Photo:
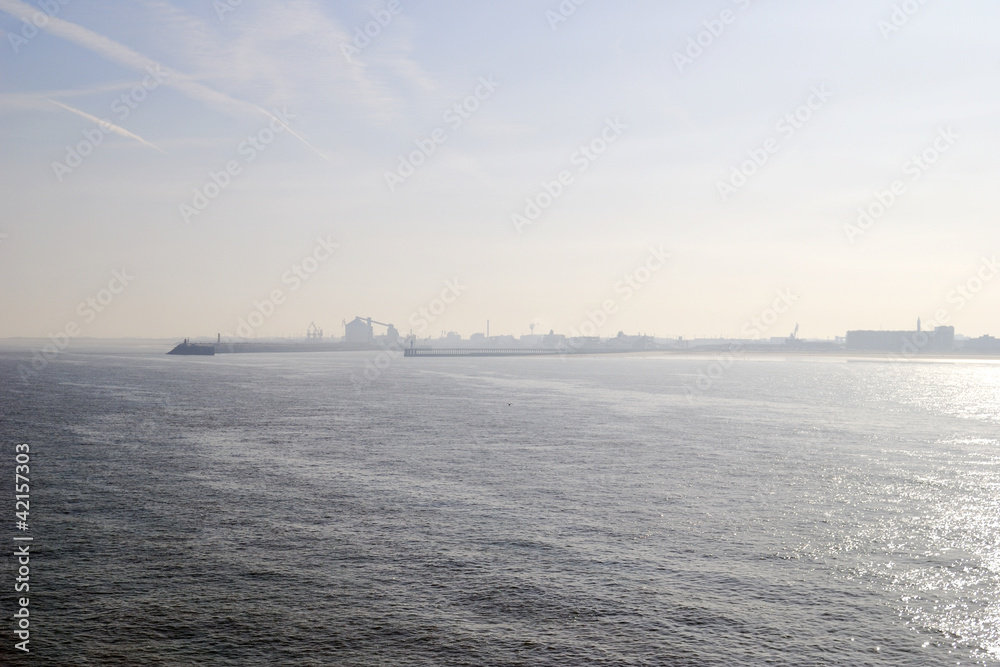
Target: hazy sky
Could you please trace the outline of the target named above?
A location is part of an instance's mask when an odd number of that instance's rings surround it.
[[[764,335],[786,336],[798,322],[802,337],[840,336],[849,328],[907,328],[942,315],[963,334],[1000,334],[1000,271],[983,264],[1000,253],[1000,85],[1000,5],[986,0],[957,3],[877,0],[680,2],[568,0],[313,2],[106,0],[0,1],[0,336],[46,336],[76,325],[84,336],[178,337],[232,333],[261,304],[255,335],[303,333],[310,322],[342,336],[342,320],[362,315],[426,333],[457,332],[528,333],[529,325],[566,332],[590,319],[605,320],[601,334],[735,335],[785,292],[798,297]]]

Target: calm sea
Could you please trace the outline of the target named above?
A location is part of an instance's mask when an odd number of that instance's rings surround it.
[[[66,352],[26,383],[15,372],[26,352],[0,351],[0,460],[8,510],[5,553],[12,553],[14,444],[31,446],[31,657],[27,661],[13,649],[14,557],[0,556],[3,614],[0,661],[6,664],[83,665],[828,665],[1000,664],[1000,365],[988,363],[851,363],[841,359],[768,359],[738,362],[702,390],[691,390],[711,359],[664,357],[397,359],[366,381],[366,354],[165,356],[162,350],[80,350]]]

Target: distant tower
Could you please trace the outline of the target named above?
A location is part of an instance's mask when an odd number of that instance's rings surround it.
[[[921,332],[921,320],[918,316],[917,325],[917,332]]]

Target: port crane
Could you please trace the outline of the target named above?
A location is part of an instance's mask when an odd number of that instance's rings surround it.
[[[311,322],[307,330],[306,335],[307,339],[314,339],[319,340],[323,338],[323,330],[318,328],[315,322]]]
[[[787,343],[791,344],[798,341],[797,336],[799,329],[799,325],[800,324],[796,323],[794,330],[788,338]]]

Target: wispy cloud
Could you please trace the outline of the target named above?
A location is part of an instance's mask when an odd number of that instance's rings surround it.
[[[232,115],[262,115],[276,121],[275,115],[252,103],[237,99],[209,87],[187,75],[163,66],[152,59],[126,46],[81,26],[51,15],[43,29],[56,36],[81,46],[125,67],[141,72],[157,70],[165,73],[164,85],[172,88],[187,96]],[[0,10],[20,19],[29,20],[38,9],[19,0],[0,0]],[[322,156],[323,154],[297,134],[292,133],[303,143]]]
[[[352,33],[329,16],[330,7],[312,0],[292,0],[281,4],[243,5],[239,15],[234,14],[230,23],[233,35],[228,44],[230,52],[224,62],[247,82],[266,82],[277,95],[284,99],[311,99],[323,104],[333,103],[339,106],[358,106],[364,109],[364,117],[367,122],[397,119],[403,108],[385,83],[362,62],[347,63],[340,48],[353,39]],[[310,67],[303,67],[299,55],[303,50],[310,53]],[[219,60],[209,65],[217,69],[223,61]]]
[[[51,97],[60,99],[89,96],[102,93],[129,89],[135,85],[133,81],[123,81],[74,89],[55,89],[43,91],[34,91],[30,93],[14,93],[0,94],[0,112],[11,110],[19,111],[28,110],[43,110],[48,109],[48,102]]]
[[[231,112],[258,113],[262,110],[250,103],[236,99],[208,87],[179,72],[170,69],[128,47],[81,26],[64,20],[55,16],[51,16],[43,29],[54,35],[81,46],[121,65],[139,72],[144,72],[148,68],[159,68],[168,74],[165,84],[186,94],[195,99]],[[19,0],[0,0],[0,9],[15,17],[28,20],[37,9]]]
[[[47,99],[49,102],[80,116],[92,121],[100,126],[109,130],[123,137],[133,139],[166,155],[165,151],[140,136],[133,133],[105,119],[102,120],[83,111],[51,99]]]

